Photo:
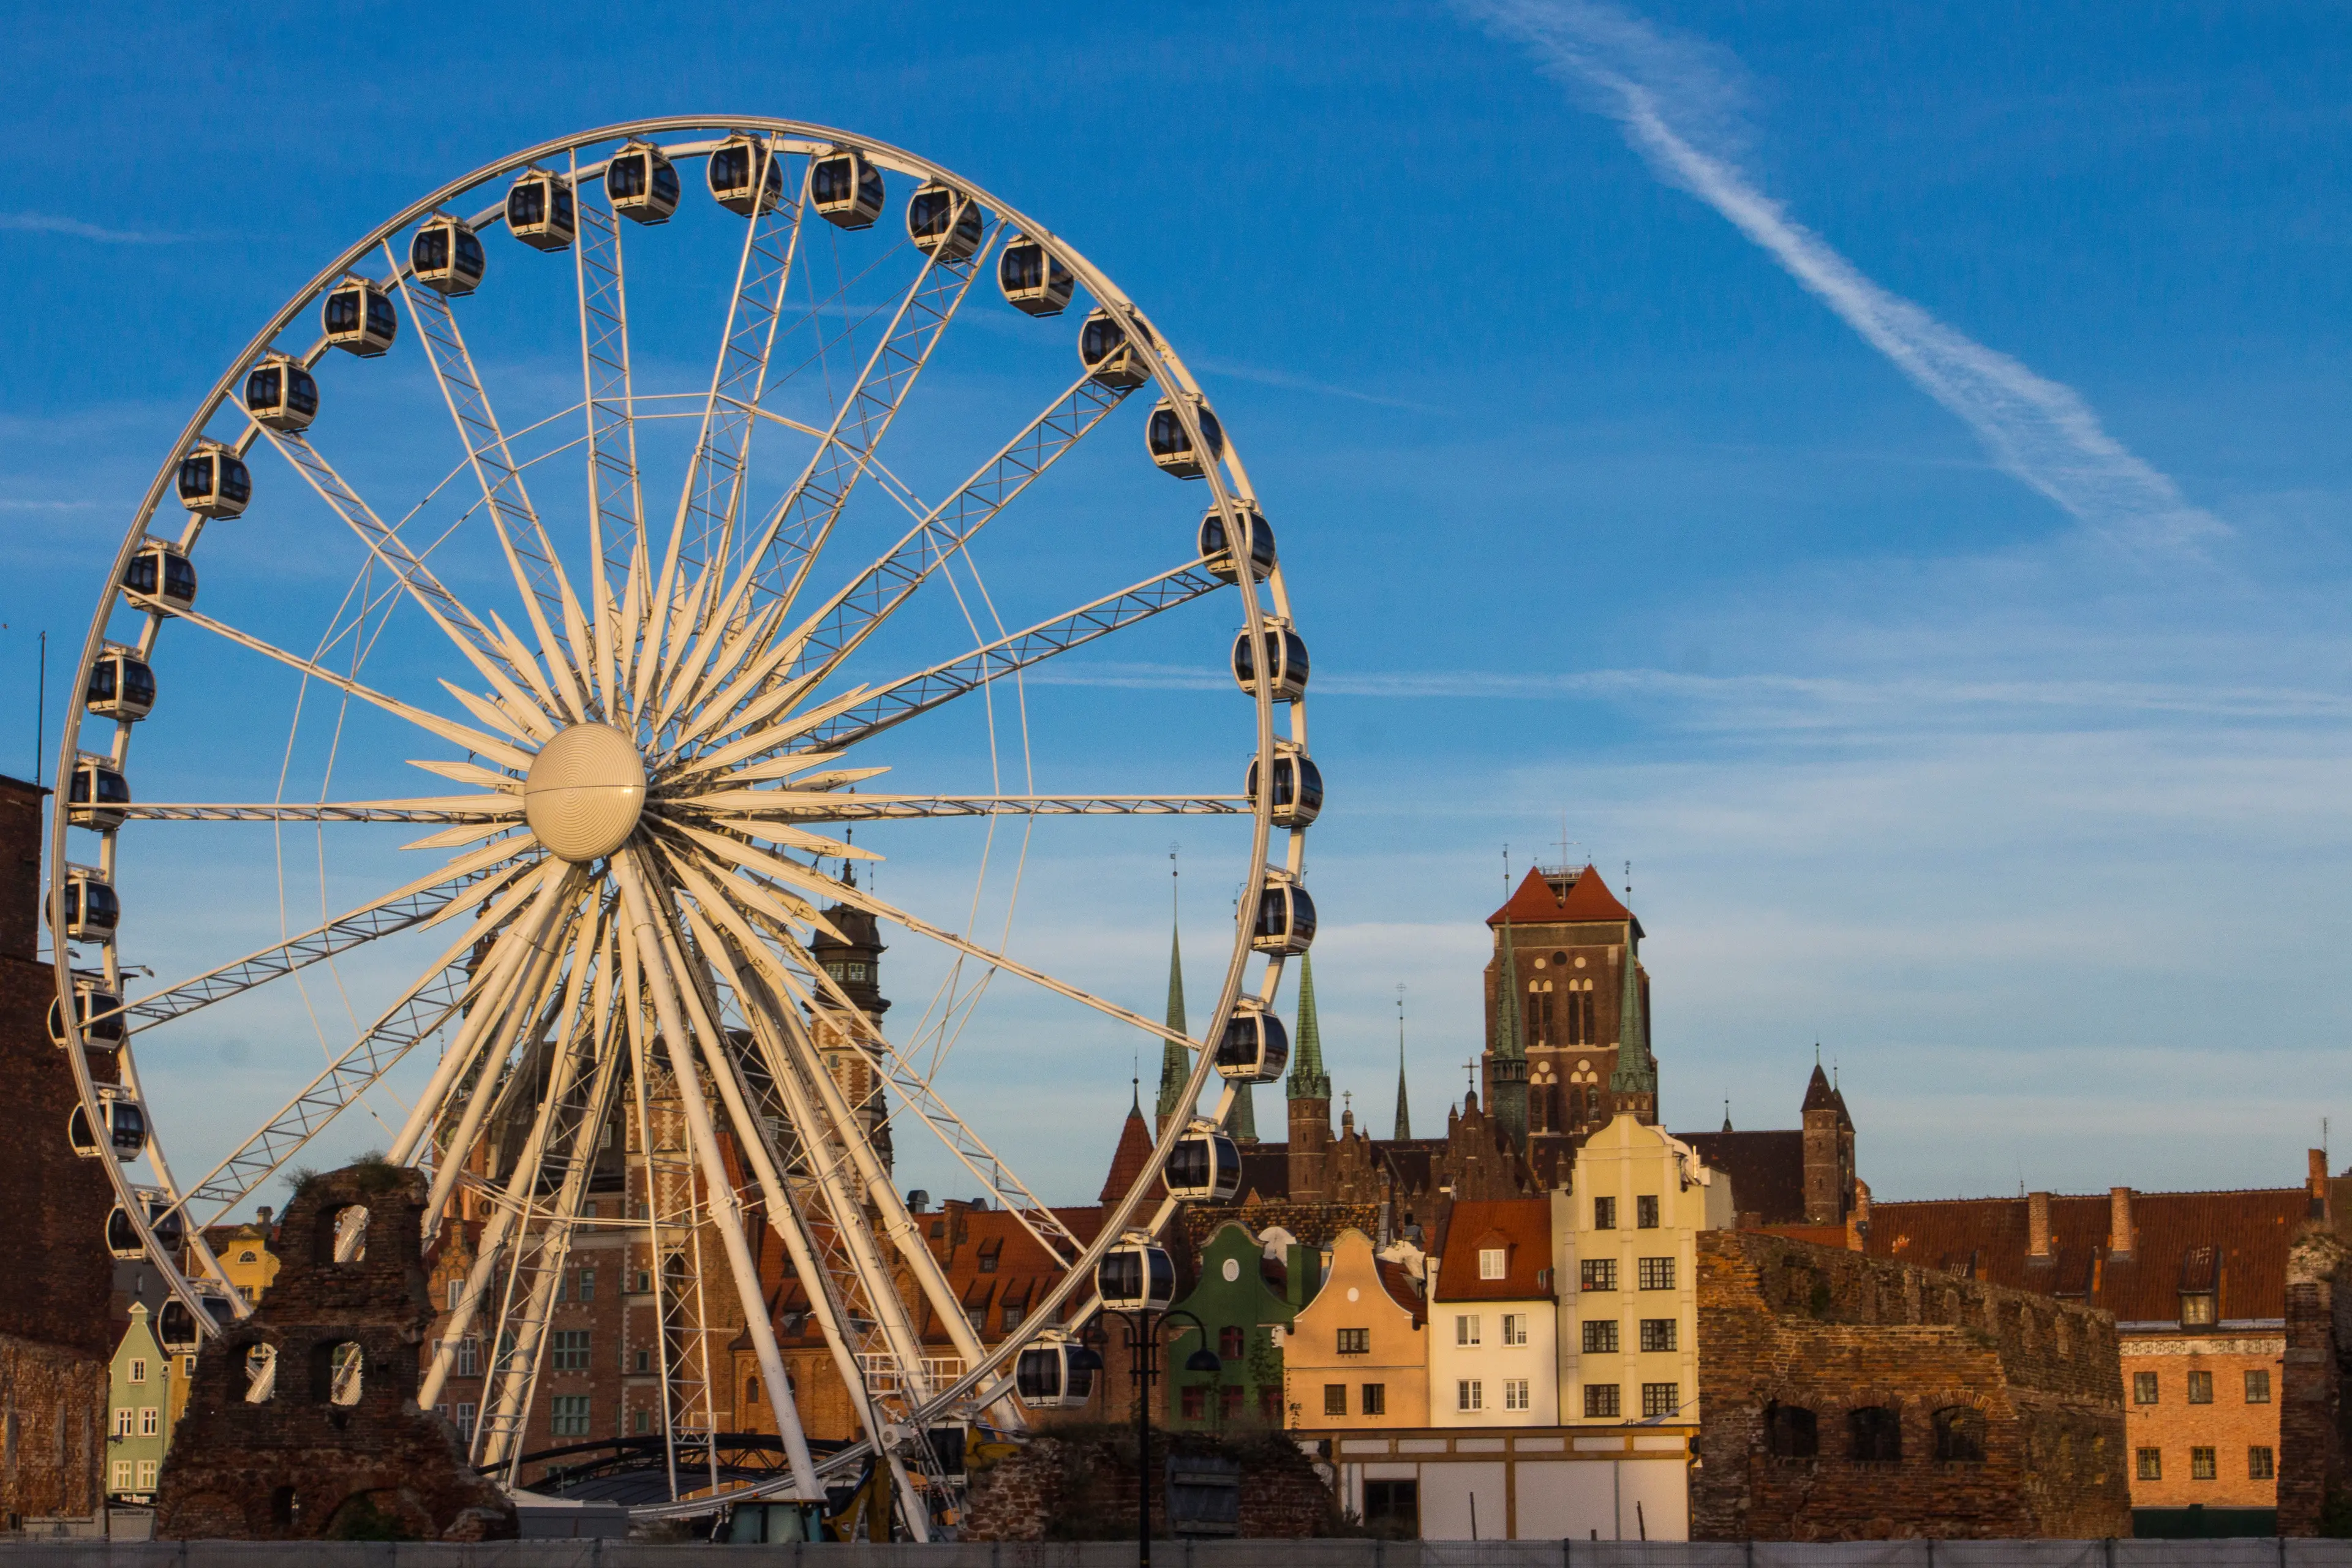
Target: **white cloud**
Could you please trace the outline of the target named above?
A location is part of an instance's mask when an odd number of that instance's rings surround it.
[[[174,234],[110,229],[80,219],[35,212],[0,212],[0,230],[20,232],[53,234],[109,244],[159,245],[184,243],[189,237]]]

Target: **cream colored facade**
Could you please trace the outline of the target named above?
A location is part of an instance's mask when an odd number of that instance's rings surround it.
[[[1696,1423],[1696,1236],[1699,1230],[1729,1228],[1736,1223],[1729,1179],[1702,1163],[1695,1151],[1663,1131],[1622,1113],[1592,1135],[1577,1153],[1569,1190],[1553,1193],[1552,1236],[1556,1254],[1559,1420],[1563,1426]]]
[[[1327,1275],[1313,1300],[1298,1311],[1291,1328],[1281,1331],[1286,1425],[1294,1429],[1381,1429],[1430,1426],[1426,1331],[1382,1284],[1371,1239],[1351,1227],[1333,1239]]]

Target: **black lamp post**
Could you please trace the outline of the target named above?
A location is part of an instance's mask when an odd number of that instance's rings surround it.
[[[1150,1473],[1149,1447],[1150,1387],[1157,1378],[1157,1333],[1171,1319],[1183,1319],[1201,1333],[1202,1345],[1185,1360],[1185,1371],[1212,1373],[1222,1371],[1222,1359],[1207,1346],[1207,1329],[1195,1315],[1181,1308],[1154,1311],[1149,1309],[1118,1310],[1104,1308],[1102,1315],[1123,1319],[1130,1358],[1130,1378],[1135,1389],[1139,1490],[1138,1521],[1139,1568],[1150,1568],[1149,1503]],[[1082,1352],[1093,1357],[1093,1364],[1098,1368],[1101,1359],[1089,1351]]]

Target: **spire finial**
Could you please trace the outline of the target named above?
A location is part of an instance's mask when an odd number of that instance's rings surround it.
[[[1400,982],[1396,988],[1398,995],[1399,1047],[1399,1071],[1395,1121],[1393,1137],[1400,1142],[1410,1140],[1404,1035],[1404,1003],[1405,984]]]

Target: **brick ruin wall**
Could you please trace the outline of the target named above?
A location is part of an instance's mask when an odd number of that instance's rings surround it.
[[[1757,1233],[1715,1231],[1698,1237],[1700,1467],[1692,1472],[1693,1539],[1824,1541],[1916,1538],[2108,1538],[2132,1535],[2117,1334],[2110,1314],[1880,1258]],[[1818,1426],[1817,1457],[1776,1458],[1768,1441],[1767,1408],[1776,1403],[1812,1411]],[[1872,1406],[1894,1409],[1900,1423],[1899,1459],[1853,1458],[1850,1414]],[[1947,1460],[1937,1458],[1936,1415],[1957,1406],[1975,1409],[1983,1420],[1983,1459]]]
[[[2328,1228],[2315,1224],[2297,1237],[2289,1253],[2285,1293],[2285,1351],[2283,1358],[2277,1480],[2278,1531],[2282,1537],[2344,1533],[2352,1521],[2346,1494],[2347,1433],[2341,1391],[2347,1352],[2352,1351],[2352,1287],[2344,1276],[2352,1253]]]
[[[155,1533],[159,1539],[290,1540],[332,1538],[472,1540],[512,1538],[517,1527],[512,1504],[467,1465],[453,1425],[416,1405],[421,1345],[432,1318],[419,1243],[426,1184],[421,1172],[382,1164],[362,1164],[305,1181],[289,1205],[280,1226],[281,1269],[258,1311],[231,1326],[200,1360],[191,1395],[160,1478]],[[337,1215],[356,1205],[368,1211],[364,1249],[355,1260],[335,1261]],[[346,1344],[357,1344],[363,1361],[354,1399],[339,1402],[334,1358]],[[253,1399],[247,1354],[261,1346],[275,1355],[275,1391]]]
[[[1030,1436],[1014,1454],[973,1471],[961,1538],[969,1541],[1132,1540],[1136,1531],[1136,1453],[1132,1432],[1112,1434],[1098,1428],[1090,1433]],[[1185,1451],[1221,1453],[1240,1462],[1240,1535],[1246,1539],[1301,1539],[1339,1534],[1341,1522],[1329,1488],[1307,1457],[1278,1436],[1226,1441],[1188,1433],[1181,1437]],[[1150,1529],[1156,1539],[1168,1537],[1163,1485],[1169,1435],[1156,1430],[1150,1436]]]

